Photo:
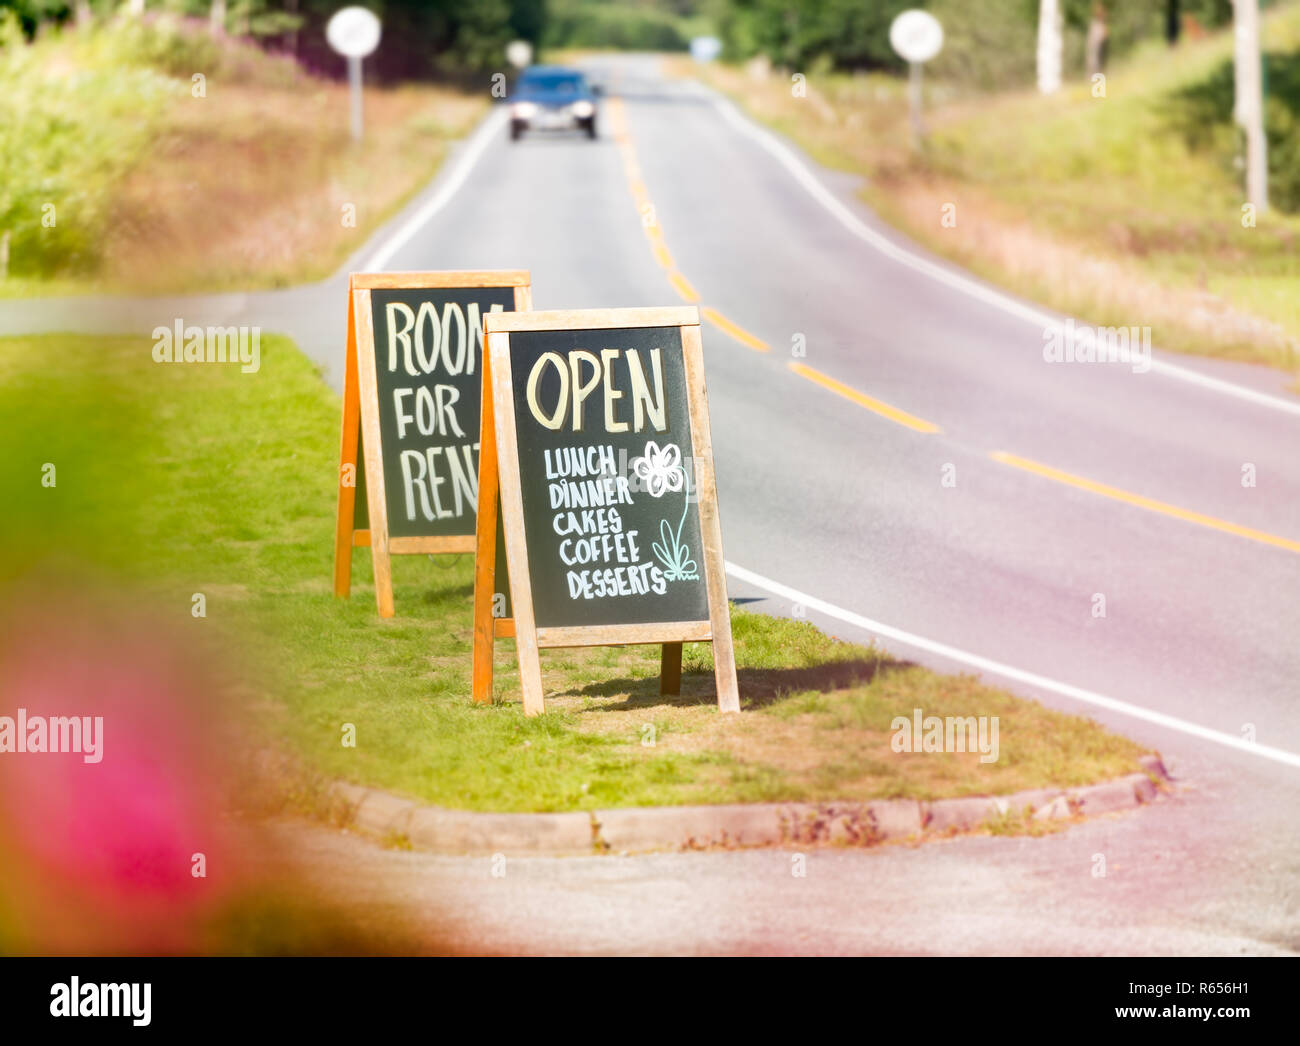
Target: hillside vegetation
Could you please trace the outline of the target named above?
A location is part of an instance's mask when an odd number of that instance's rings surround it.
[[[212,38],[203,23],[162,16],[145,20],[122,17],[82,31],[71,27],[26,45],[12,16],[0,15],[0,235],[9,237],[8,280],[0,280],[0,293],[8,296],[99,288],[150,292],[278,285],[326,276],[433,174],[450,141],[466,133],[488,100],[433,84],[366,90],[364,150],[350,143],[347,86],[306,74],[293,62],[232,38]]]
[[[1170,48],[1159,42],[1146,43],[1108,70],[1102,94],[1080,81],[1047,98],[1027,88],[986,95],[932,81],[927,97],[928,142],[922,151],[910,146],[904,84],[882,73],[807,75],[804,95],[792,91],[792,73],[776,71],[761,79],[735,66],[679,64],[685,74],[702,76],[738,99],[756,116],[788,134],[824,163],[866,176],[865,196],[883,217],[935,250],[1025,297],[1103,324],[1151,326],[1155,342],[1163,348],[1297,368],[1300,333],[1300,154],[1300,5],[1277,7],[1265,20],[1272,211],[1253,216],[1243,210],[1240,130],[1232,123],[1232,38],[1228,30]]]

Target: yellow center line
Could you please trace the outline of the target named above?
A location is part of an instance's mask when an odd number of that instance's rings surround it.
[[[667,274],[670,281],[684,300],[690,303],[695,303],[700,300],[699,295],[681,273],[675,270],[670,270]]]
[[[700,295],[677,267],[665,241],[646,186],[627,125],[624,107],[621,99],[615,98],[609,101],[611,122],[622,157],[629,189],[639,212],[643,218],[643,232],[649,242],[652,254],[679,295],[688,303],[699,303]],[[716,309],[705,307],[702,311],[704,318],[743,345],[756,351],[766,352],[771,348],[759,338],[726,318]]]
[[[1295,541],[1222,520],[1071,474],[1006,452],[997,451],[989,453],[992,460],[1083,490],[1177,519],[1294,552],[1300,552],[1300,541]]]
[[[765,352],[771,351],[769,345],[754,335],[735,324],[724,316],[717,310],[711,307],[704,307],[701,311],[705,320],[718,327],[737,341],[756,351]]]
[[[610,99],[610,120],[622,158],[629,189],[639,212],[643,217],[643,230],[656,261],[665,272],[674,289],[687,303],[698,303],[700,299],[698,292],[677,268],[665,241],[644,180],[627,123],[625,108],[620,98]],[[791,363],[790,367],[798,374],[882,416],[919,432],[932,433],[941,431],[939,427],[866,395],[801,364]],[[771,352],[771,347],[761,339],[728,319],[715,308],[705,307],[700,310],[704,319],[744,346],[758,352]]]
[[[816,370],[798,362],[790,361],[787,365],[793,372],[881,416],[919,432],[926,433],[938,433],[942,431],[937,425],[885,403],[858,391]]]
[[[652,250],[658,263],[666,270],[673,271],[675,267],[673,260],[662,240],[652,243]]]

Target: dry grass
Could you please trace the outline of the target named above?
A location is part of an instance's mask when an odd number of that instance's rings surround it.
[[[941,177],[910,179],[876,187],[868,192],[898,224],[932,249],[1032,300],[1042,301],[1063,312],[1089,317],[1101,323],[1131,324],[1135,316],[1154,331],[1161,347],[1178,349],[1194,344],[1196,353],[1296,369],[1295,339],[1283,324],[1235,305],[1230,299],[1209,290],[1204,271],[1193,283],[1171,284],[1141,264],[1148,252],[1128,226],[1114,222],[1104,231],[1113,241],[1113,251],[1103,251],[1063,240],[1026,219],[1025,211],[978,189]],[[959,206],[956,227],[942,227],[940,220],[947,204]],[[1209,266],[1233,264],[1231,251],[1206,259]]]
[[[210,86],[207,98],[185,98],[171,107],[148,158],[122,184],[111,209],[104,278],[111,287],[150,292],[287,285],[328,275],[433,174],[452,140],[465,134],[484,109],[484,99],[429,86],[367,90],[365,147],[357,150],[349,139],[347,86],[306,79],[293,88]],[[355,208],[355,225],[345,224],[345,207]]]
[[[629,764],[667,758],[692,761],[691,786],[677,791],[676,801],[827,799],[861,801],[884,797],[934,798],[986,794],[1006,794],[1045,785],[1080,785],[1128,773],[1141,750],[1129,741],[1101,732],[1091,720],[1056,713],[964,676],[944,676],[893,658],[881,650],[832,640],[806,624],[733,610],[743,716],[727,718],[716,713],[710,647],[688,645],[681,694],[665,697],[658,690],[658,648],[632,647],[543,651],[542,666],[548,712],[577,733],[611,743],[607,758]],[[900,753],[892,748],[894,717],[909,717],[918,706],[929,716],[998,716],[1000,736],[996,763],[981,762],[978,752]],[[513,702],[519,689],[509,642],[498,655],[497,699]],[[457,672],[456,658],[433,659],[437,667]]]

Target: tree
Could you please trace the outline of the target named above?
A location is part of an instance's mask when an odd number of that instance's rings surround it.
[[[1098,2],[1093,5],[1086,38],[1085,55],[1086,72],[1089,79],[1101,72],[1105,64],[1108,35],[1107,10],[1103,3]]]
[[[507,0],[477,0],[464,6],[457,21],[452,65],[469,70],[479,70],[500,67],[504,61],[504,48],[512,37],[510,22],[510,10]]]
[[[915,0],[878,0],[869,4],[859,0],[733,0],[718,19],[720,31],[731,55],[744,58],[757,53],[766,54],[774,63],[793,69],[806,69],[818,60],[828,61],[840,69],[900,68],[902,63],[888,42],[888,29],[894,17],[907,7],[924,6]]]
[[[1262,69],[1259,38],[1258,0],[1234,0],[1234,42],[1235,97],[1234,116],[1244,129],[1246,138],[1246,200],[1255,206],[1257,214],[1268,211],[1268,176],[1267,143],[1263,122]]]
[[[1051,94],[1060,89],[1062,75],[1064,30],[1063,13],[1059,0],[1040,0],[1038,30],[1037,61],[1037,82],[1040,93]]]

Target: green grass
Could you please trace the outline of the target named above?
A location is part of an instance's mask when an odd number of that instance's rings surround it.
[[[7,436],[0,476],[9,497],[3,520],[0,596],[49,568],[132,593],[137,601],[187,620],[192,593],[205,593],[208,616],[194,626],[220,647],[226,668],[242,677],[224,709],[240,752],[270,748],[288,754],[279,788],[309,797],[312,783],[340,777],[454,807],[483,810],[579,810],[624,805],[946,796],[1081,784],[1134,771],[1139,748],[1084,719],[1060,714],[965,678],[944,676],[897,661],[878,649],[837,642],[805,623],[732,611],[743,715],[722,717],[715,709],[709,645],[687,646],[681,696],[659,697],[655,647],[548,651],[542,656],[548,713],[531,719],[523,716],[510,642],[498,649],[495,703],[477,707],[469,700],[472,576],[469,557],[400,557],[393,563],[397,617],[381,620],[375,611],[368,558],[357,557],[352,599],[335,599],[330,588],[339,405],[307,360],[284,338],[263,338],[261,371],[244,376],[235,365],[154,365],[148,340],[46,336],[0,339],[0,410]],[[897,754],[889,746],[891,719],[919,707],[931,715],[1000,716],[1000,760],[982,765],[974,754]],[[39,483],[46,462],[58,468],[55,488]],[[356,748],[341,744],[345,723],[356,727]]]

